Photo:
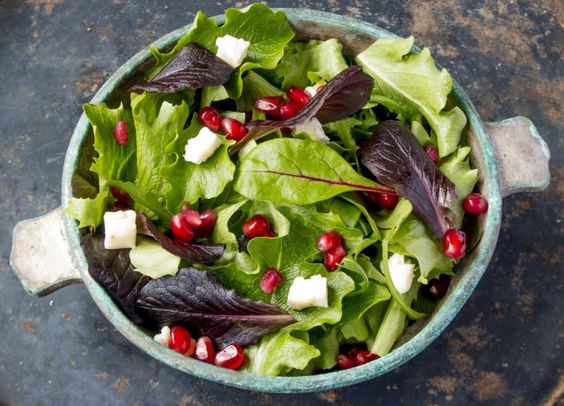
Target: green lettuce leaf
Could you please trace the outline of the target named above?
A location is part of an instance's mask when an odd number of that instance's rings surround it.
[[[181,258],[170,253],[166,250],[156,241],[147,237],[138,237],[136,246],[130,250],[129,255],[131,263],[135,271],[139,272],[153,279],[156,279],[168,275],[176,275],[179,268]]]
[[[283,90],[295,85],[303,88],[309,85],[321,81],[329,81],[348,66],[343,56],[341,43],[335,37],[325,41],[311,40],[306,45],[298,43],[291,44],[287,49],[274,72],[276,76],[281,79]]]
[[[79,222],[78,228],[89,227],[98,227],[102,221],[109,197],[109,191],[106,189],[93,198],[72,198],[67,206],[64,210],[65,213]]]
[[[216,39],[222,36],[229,35],[247,40],[251,43],[246,57],[242,65],[236,69],[226,87],[231,97],[235,99],[241,97],[242,87],[242,74],[248,70],[260,68],[269,69],[274,69],[284,54],[284,48],[294,36],[285,14],[281,11],[273,11],[265,5],[256,3],[242,10],[230,8],[225,11],[225,23],[220,26],[211,18],[199,11],[190,30],[181,38],[170,52],[163,53],[153,46],[151,50],[157,61],[156,65],[148,73],[149,78],[154,77],[179,50],[190,43],[196,43],[213,52],[217,52]]]
[[[399,114],[404,119],[414,119],[420,115],[424,116],[436,135],[439,152],[441,157],[447,156],[457,148],[460,138],[460,134],[466,123],[466,117],[460,108],[456,107],[444,112],[447,103],[447,99],[452,87],[452,78],[445,69],[437,69],[428,49],[424,48],[420,53],[411,53],[414,40],[412,36],[404,39],[398,38],[380,39],[356,57],[357,62],[363,66],[366,72],[375,79],[375,87],[370,99],[383,105],[392,111]]]

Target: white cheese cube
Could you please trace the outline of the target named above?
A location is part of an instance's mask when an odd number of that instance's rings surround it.
[[[329,138],[325,133],[321,124],[318,119],[314,117],[306,123],[295,126],[293,130],[295,134],[305,133],[308,138],[314,141],[322,143],[326,143],[331,142]]]
[[[158,334],[154,336],[154,340],[160,344],[168,348],[169,346],[171,334],[171,330],[168,326],[164,326],[161,330],[162,331]]]
[[[245,40],[229,35],[216,38],[216,44],[218,48],[216,54],[218,57],[234,68],[237,68],[242,62],[246,56],[251,43]]]
[[[187,161],[198,165],[204,162],[211,157],[214,153],[222,144],[220,138],[207,127],[203,127],[196,137],[189,139],[185,147],[185,152],[184,159]]]
[[[318,92],[323,85],[322,83],[321,83],[314,84],[316,85],[306,87],[304,90],[310,97],[314,97]]]
[[[290,307],[296,310],[301,310],[305,308],[314,306],[321,307],[328,307],[328,297],[327,278],[323,277],[320,275],[315,275],[308,279],[304,279],[303,277],[296,277],[291,286],[288,295],[287,302]]]
[[[395,253],[388,260],[388,264],[391,278],[393,285],[398,292],[402,294],[406,293],[410,290],[412,283],[415,268],[414,264],[406,263],[403,255]]]
[[[135,247],[136,243],[137,228],[136,227],[136,213],[132,210],[124,210],[126,211],[105,212],[104,217],[105,234],[104,245],[104,249],[118,249],[131,248]]]

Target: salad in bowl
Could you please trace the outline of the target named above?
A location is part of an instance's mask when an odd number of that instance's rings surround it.
[[[78,221],[90,273],[132,322],[139,324],[153,339],[184,357],[262,375],[305,375],[363,365],[391,352],[409,324],[430,314],[447,289],[456,264],[468,251],[463,218],[485,214],[489,203],[475,188],[479,173],[469,165],[470,148],[462,136],[467,121],[464,112],[449,101],[453,81],[446,70],[437,68],[428,49],[414,51],[412,37],[379,39],[358,55],[345,54],[338,39],[298,41],[284,13],[256,3],[244,9],[227,9],[223,25],[200,12],[188,32],[169,50],[152,49],[154,64],[132,80],[113,102],[83,105],[93,131],[84,143],[92,153],[83,155],[73,177],[74,196],[64,211]]]

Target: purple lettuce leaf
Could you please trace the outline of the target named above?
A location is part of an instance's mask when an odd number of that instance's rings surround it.
[[[222,255],[225,248],[224,244],[187,244],[179,242],[169,237],[159,230],[157,226],[146,216],[143,213],[137,212],[137,227],[138,233],[154,238],[164,249],[175,255],[195,263],[210,263],[218,260]]]
[[[134,271],[131,265],[129,255],[129,249],[111,250],[104,249],[104,235],[100,233],[92,235],[88,234],[82,239],[82,247],[88,263],[88,270],[93,279],[105,288],[108,293],[114,300],[129,319],[138,324],[143,321],[137,311],[136,304],[139,292],[144,285],[150,281],[150,278],[138,272]]]
[[[230,153],[234,153],[250,140],[258,139],[284,127],[293,127],[305,123],[315,117],[322,123],[332,122],[345,118],[361,109],[368,102],[374,83],[373,78],[363,72],[360,66],[351,66],[341,72],[331,80],[293,117],[282,120],[260,120],[251,122],[247,125],[249,132],[241,141],[230,148]]]
[[[371,140],[361,147],[360,151],[362,164],[371,171],[382,184],[395,188],[397,193],[405,197],[412,203],[415,212],[438,238],[442,238],[446,230],[456,225],[456,216],[449,208],[456,200],[455,186],[437,167],[429,158],[410,131],[408,127],[398,121],[388,120],[379,124],[375,129]]]
[[[134,85],[130,90],[143,90],[151,92],[168,93],[173,93],[187,89],[195,89],[223,84],[228,81],[233,70],[231,66],[206,49],[196,44],[190,44],[185,47],[176,55],[170,61],[154,78],[147,83]]]
[[[176,276],[166,277],[152,280],[143,287],[137,301],[137,306],[147,319],[160,327],[167,325],[185,325],[193,332],[211,337],[218,347],[222,348],[235,342],[245,346],[256,343],[261,336],[292,323],[296,320],[278,306],[239,297],[233,290],[226,289],[214,274],[192,268],[182,268]]]

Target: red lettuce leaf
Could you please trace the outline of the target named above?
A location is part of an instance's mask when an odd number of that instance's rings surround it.
[[[190,44],[185,47],[175,56],[170,61],[154,78],[147,83],[134,85],[130,90],[143,90],[151,92],[168,93],[173,93],[187,89],[195,89],[223,84],[228,81],[233,70],[231,66],[206,49],[196,44]]]
[[[412,203],[415,212],[438,238],[442,238],[446,230],[456,224],[455,214],[449,208],[456,199],[455,186],[437,167],[429,158],[410,131],[408,127],[398,121],[388,120],[379,124],[375,129],[371,140],[362,146],[360,150],[362,164],[374,174],[380,183],[395,188],[398,194],[405,197]]]
[[[144,285],[150,281],[150,278],[138,272],[134,271],[131,265],[129,255],[129,249],[111,250],[104,249],[104,235],[99,233],[92,235],[88,234],[83,238],[82,243],[83,250],[88,262],[88,270],[93,279],[103,286],[111,297],[115,300],[122,311],[134,322],[139,324],[143,321],[137,312],[136,303],[139,292]]]
[[[293,127],[305,123],[315,117],[322,123],[336,121],[345,118],[361,109],[369,100],[374,83],[373,78],[363,72],[360,66],[351,66],[341,72],[331,80],[293,117],[282,120],[264,120],[254,121],[248,124],[249,132],[240,142],[231,147],[230,152],[236,152],[249,140],[263,137],[279,129],[286,127]]]
[[[185,325],[198,334],[208,336],[214,340],[218,347],[222,348],[235,342],[245,346],[256,343],[261,336],[294,322],[294,318],[276,305],[268,304],[239,297],[233,290],[226,289],[215,275],[192,268],[182,268],[176,276],[166,277],[152,280],[143,287],[137,301],[137,305],[147,319],[160,327],[167,325]]]
[[[166,250],[175,255],[195,263],[210,263],[218,260],[222,255],[225,248],[224,244],[187,244],[179,242],[169,237],[159,230],[149,218],[142,213],[137,212],[137,225],[138,233],[146,235],[155,239]]]

